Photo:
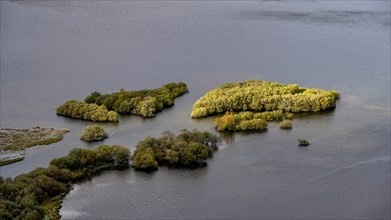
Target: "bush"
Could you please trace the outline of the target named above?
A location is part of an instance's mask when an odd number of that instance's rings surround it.
[[[279,127],[282,129],[292,129],[292,121],[288,120],[283,120],[283,121],[279,123]]]
[[[298,145],[301,146],[307,146],[311,144],[305,139],[298,139],[299,143]]]
[[[103,140],[103,139],[108,137],[108,134],[105,132],[103,127],[99,125],[92,125],[86,127],[81,134],[80,139],[83,141],[89,142],[94,141],[98,141]]]
[[[267,121],[280,120],[285,117],[287,117],[285,113],[280,110],[265,112],[256,113],[245,111],[237,113],[227,112],[222,116],[215,119],[214,123],[218,131],[234,131],[257,130],[265,130],[267,127]]]
[[[244,130],[242,131],[249,130],[265,130],[267,127],[267,122],[261,119],[250,119],[252,120],[247,120],[241,121],[239,125],[234,129],[237,130]]]

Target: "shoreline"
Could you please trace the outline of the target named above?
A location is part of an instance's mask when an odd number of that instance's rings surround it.
[[[62,140],[64,135],[71,130],[67,128],[60,129],[50,128],[32,127],[34,128],[2,128],[0,131],[0,167],[21,161],[25,158],[25,149],[39,145],[47,145],[58,142]]]

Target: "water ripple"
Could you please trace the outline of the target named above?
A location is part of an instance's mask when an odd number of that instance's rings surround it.
[[[329,172],[314,178],[312,178],[306,181],[307,182],[312,182],[334,174],[344,170],[355,168],[359,166],[371,164],[374,164],[380,162],[387,162],[391,160],[391,158],[389,157],[380,157],[382,158],[377,158],[365,161],[358,162],[353,164],[354,165],[345,166],[341,167]]]

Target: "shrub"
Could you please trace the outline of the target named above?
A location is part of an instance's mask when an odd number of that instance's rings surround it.
[[[103,139],[108,137],[108,134],[105,132],[103,127],[99,125],[92,125],[86,127],[81,134],[80,139],[87,142],[104,140]]]
[[[244,130],[242,131],[249,130],[264,130],[266,129],[268,124],[267,123],[265,120],[259,119],[250,119],[252,120],[247,120],[241,121],[239,125],[235,127],[235,130]]]
[[[279,123],[279,127],[282,129],[292,129],[292,121],[288,120],[283,120],[283,121]]]
[[[298,139],[299,143],[298,145],[301,146],[307,146],[311,144],[305,139]]]
[[[277,111],[263,112],[255,113],[247,111],[240,112],[238,113],[226,112],[223,116],[215,118],[214,123],[218,131],[234,131],[257,130],[265,130],[267,127],[267,121],[278,120],[285,118],[287,114],[279,110],[275,110]]]

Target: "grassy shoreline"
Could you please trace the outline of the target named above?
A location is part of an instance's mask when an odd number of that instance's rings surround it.
[[[18,162],[24,159],[24,155],[15,153],[19,151],[24,151],[28,148],[39,145],[47,145],[61,141],[66,133],[70,131],[69,129],[42,128],[37,127],[26,129],[17,129],[5,128],[0,130],[0,166],[2,166],[17,162]]]

